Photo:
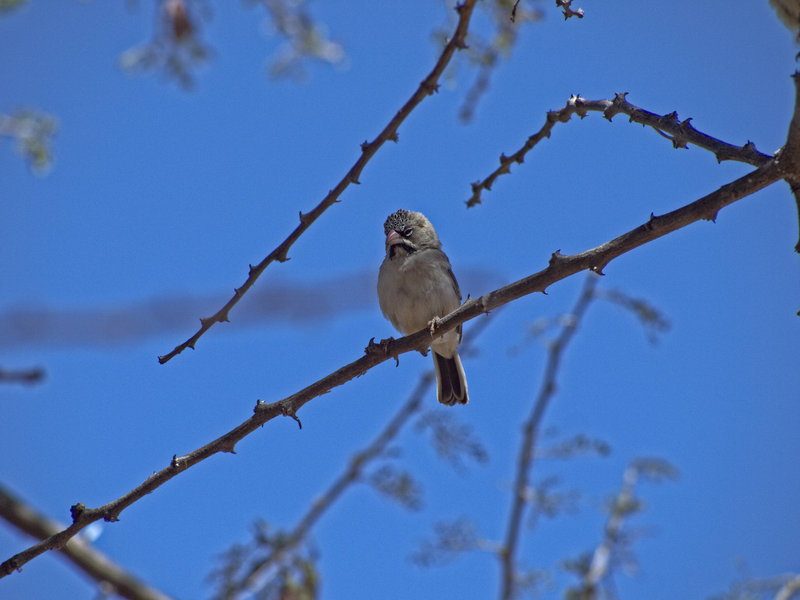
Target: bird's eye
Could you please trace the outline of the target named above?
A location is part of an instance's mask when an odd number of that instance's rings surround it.
[[[412,227],[408,227],[404,229],[402,233],[403,237],[408,238],[413,234],[413,229]]]

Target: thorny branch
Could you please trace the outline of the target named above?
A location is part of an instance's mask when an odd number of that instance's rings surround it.
[[[497,555],[500,562],[501,572],[501,599],[510,600],[515,596],[516,582],[516,555],[525,509],[530,499],[530,475],[539,429],[550,400],[554,394],[557,386],[556,379],[563,353],[576,331],[585,313],[595,296],[595,288],[599,278],[591,273],[586,279],[580,296],[557,338],[550,344],[544,377],[530,415],[524,425],[517,463],[517,471],[513,487],[511,508],[506,535],[501,551]]]
[[[169,597],[145,583],[123,569],[106,556],[79,537],[68,540],[60,552],[78,568],[100,584],[101,589],[131,600],[169,600]],[[34,510],[27,504],[0,486],[0,515],[5,520],[27,534],[43,540],[61,530],[63,525],[47,518]]]
[[[299,217],[300,223],[291,234],[257,265],[250,265],[248,277],[241,287],[235,288],[233,297],[211,317],[201,319],[201,326],[195,334],[168,353],[159,357],[159,362],[163,364],[187,348],[193,348],[201,336],[216,323],[229,321],[229,312],[250,288],[265,269],[274,261],[284,262],[288,260],[288,251],[297,240],[322,214],[326,210],[335,203],[350,184],[357,184],[361,173],[368,162],[387,141],[397,141],[399,127],[422,100],[438,90],[438,81],[456,50],[465,47],[465,38],[476,0],[467,0],[462,4],[457,5],[459,19],[451,39],[445,46],[433,69],[421,83],[418,88],[373,141],[362,143],[360,156],[348,172],[333,189],[328,192],[321,202],[308,213],[300,213]]]
[[[687,205],[661,216],[651,215],[650,219],[638,227],[598,247],[573,255],[563,255],[558,251],[554,252],[547,267],[541,271],[477,298],[468,300],[459,308],[440,320],[434,333],[427,328],[396,340],[392,339],[376,344],[371,340],[365,351],[365,355],[290,396],[272,403],[258,401],[252,416],[226,434],[186,455],[173,458],[170,465],[152,475],[140,485],[118,499],[98,508],[90,509],[79,503],[72,507],[73,523],[66,529],[19,553],[0,564],[0,577],[7,575],[47,550],[61,548],[66,542],[89,524],[100,519],[115,522],[123,510],[188,468],[219,452],[233,452],[236,443],[275,417],[288,416],[297,420],[296,412],[308,402],[365,373],[374,366],[407,352],[425,350],[430,344],[432,337],[439,337],[460,324],[526,295],[545,291],[552,284],[578,272],[589,269],[599,274],[611,260],[655,239],[702,219],[714,220],[719,210],[773,183],[781,177],[776,161],[771,161],[762,167]]]
[[[588,100],[579,96],[571,96],[564,107],[558,111],[548,111],[545,123],[540,130],[529,137],[521,148],[509,156],[501,154],[499,167],[483,180],[472,183],[472,196],[465,202],[469,208],[482,203],[481,194],[483,190],[489,191],[497,178],[509,172],[513,163],[523,163],[527,153],[542,140],[550,137],[551,131],[557,122],[567,123],[575,113],[582,119],[590,112],[600,112],[610,121],[619,113],[628,115],[630,121],[651,127],[666,138],[671,140],[674,148],[685,148],[690,143],[713,152],[718,161],[733,160],[747,163],[759,167],[767,163],[772,157],[757,151],[754,144],[750,141],[741,147],[734,146],[696,130],[691,123],[691,118],[680,121],[676,112],[664,115],[659,115],[630,104],[626,99],[627,93],[617,93],[613,100]]]

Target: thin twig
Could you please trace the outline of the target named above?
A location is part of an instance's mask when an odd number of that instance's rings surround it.
[[[434,333],[428,328],[396,340],[387,340],[377,345],[371,340],[363,356],[290,396],[274,403],[258,402],[251,417],[232,430],[202,447],[182,457],[173,457],[170,465],[152,475],[144,482],[123,496],[99,508],[91,509],[79,503],[72,507],[73,523],[68,528],[17,554],[0,564],[0,578],[9,574],[45,551],[60,548],[72,537],[89,524],[100,519],[115,521],[124,509],[161,486],[181,472],[219,452],[233,452],[237,442],[277,416],[296,417],[297,411],[309,401],[365,373],[374,366],[407,352],[424,350],[430,345],[431,340],[467,321],[519,298],[537,292],[544,292],[550,285],[586,269],[600,273],[611,260],[655,239],[702,219],[714,220],[719,210],[773,183],[780,178],[779,168],[774,160],[764,166],[683,207],[661,216],[652,216],[644,224],[602,245],[578,254],[564,255],[557,251],[552,254],[548,268],[478,298],[468,300],[459,308],[440,320]]]
[[[506,535],[501,551],[498,555],[501,569],[501,586],[500,599],[509,600],[515,596],[516,580],[516,555],[525,511],[530,495],[530,476],[539,429],[548,405],[556,390],[557,384],[556,379],[563,354],[568,344],[574,335],[585,313],[595,296],[594,291],[599,278],[593,274],[589,274],[585,281],[580,295],[558,337],[550,344],[544,376],[530,415],[524,426],[517,462],[517,471],[513,488],[512,500]]]
[[[80,537],[76,537],[68,541],[61,550],[62,554],[78,568],[98,583],[105,590],[112,589],[114,594],[130,600],[169,600],[168,596],[129,573]],[[18,529],[31,536],[40,539],[45,539],[62,530],[63,525],[42,515],[2,486],[0,486],[0,516]]]
[[[465,39],[470,20],[476,0],[466,0],[463,4],[457,5],[459,19],[452,37],[443,50],[433,69],[421,83],[418,88],[373,141],[361,143],[361,154],[353,166],[334,188],[330,190],[320,203],[308,213],[300,213],[299,217],[300,223],[290,235],[257,265],[250,265],[248,277],[242,286],[235,289],[232,298],[212,316],[200,319],[201,325],[195,334],[168,353],[158,357],[159,362],[163,364],[187,348],[193,348],[201,336],[216,323],[229,322],[229,312],[250,288],[265,269],[274,261],[284,262],[288,260],[288,251],[301,235],[331,206],[335,203],[350,184],[357,184],[362,171],[369,161],[387,141],[397,141],[399,128],[414,108],[422,102],[424,98],[436,92],[439,86],[438,81],[456,50],[466,47]]]
[[[513,163],[523,163],[527,153],[542,140],[550,137],[551,131],[557,122],[567,123],[575,113],[582,119],[590,112],[601,112],[610,122],[616,114],[622,113],[628,115],[631,121],[649,126],[672,141],[674,148],[686,148],[689,143],[713,152],[719,162],[726,160],[740,161],[759,167],[767,163],[772,157],[757,151],[755,145],[749,141],[741,148],[714,138],[695,129],[691,123],[691,117],[680,122],[676,112],[664,115],[659,115],[630,104],[626,99],[627,93],[617,93],[613,100],[588,100],[579,96],[571,96],[564,107],[559,110],[547,112],[545,123],[539,131],[529,137],[521,148],[509,156],[501,154],[499,167],[483,180],[472,183],[472,196],[465,202],[469,208],[481,203],[481,194],[483,190],[489,191],[497,178],[509,172]]]

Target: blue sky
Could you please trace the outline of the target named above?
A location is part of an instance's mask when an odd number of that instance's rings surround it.
[[[767,154],[782,146],[792,111],[796,46],[766,2],[680,1],[643,7],[629,3],[584,1],[585,19],[565,21],[550,3],[537,4],[545,19],[523,28],[511,58],[499,65],[470,125],[460,124],[456,114],[474,75],[464,65],[400,127],[399,143],[384,146],[353,185],[292,248],[289,262],[271,265],[225,325],[216,326],[190,351],[161,366],[155,359],[183,340],[245,280],[247,268],[268,254],[349,170],[364,140],[373,139],[430,70],[438,54],[430,34],[452,17],[439,2],[312,4],[310,8],[348,52],[344,66],[309,65],[307,80],[298,84],[266,78],[265,66],[281,42],[263,34],[264,14],[241,3],[215,4],[202,33],[215,52],[188,93],[160,76],[127,74],[117,66],[121,52],[148,39],[154,26],[149,4],[34,1],[0,20],[0,114],[28,106],[49,112],[59,119],[53,168],[45,177],[34,176],[6,140],[0,150],[0,367],[44,366],[47,380],[37,387],[0,386],[0,481],[52,517],[66,522],[71,504],[101,505],[122,495],[177,455],[201,446],[246,419],[256,399],[276,401],[361,355],[367,340],[392,335],[372,289],[383,253],[383,219],[399,207],[423,211],[435,224],[464,292],[474,297],[545,267],[551,252],[574,253],[599,245],[657,215],[679,207],[748,172],[747,164],[722,163],[701,149],[673,150],[669,141],[619,115],[610,123],[597,114],[561,124],[472,209],[463,207],[472,182],[487,175],[575,92],[593,100],[628,91],[629,102],[657,113],[676,111],[703,132],[737,145],[751,140]],[[652,345],[631,314],[603,301],[592,305],[562,364],[558,392],[543,424],[562,438],[580,433],[609,442],[611,456],[536,463],[534,477],[559,474],[565,487],[581,490],[580,511],[527,531],[521,554],[525,564],[548,568],[593,547],[602,535],[602,502],[618,488],[626,464],[640,456],[660,456],[678,467],[679,480],[639,488],[648,508],[630,524],[646,533],[635,545],[639,571],[615,577],[621,598],[700,598],[725,591],[742,571],[762,578],[800,569],[800,476],[799,267],[796,210],[787,185],[779,183],[724,210],[715,224],[700,222],[613,260],[599,286],[650,301],[672,324]],[[541,380],[546,348],[525,341],[530,325],[568,312],[583,282],[580,274],[501,310],[464,361],[472,402],[456,415],[482,439],[491,459],[458,472],[437,459],[426,438],[410,427],[399,436],[397,464],[415,474],[425,490],[423,511],[407,512],[364,485],[354,486],[314,530],[324,598],[493,597],[499,585],[496,561],[486,553],[468,554],[441,568],[421,569],[407,559],[438,520],[470,516],[488,540],[503,536],[520,430]],[[273,421],[238,445],[236,455],[214,456],[124,511],[120,523],[104,526],[96,546],[157,587],[181,599],[210,596],[204,577],[230,543],[246,540],[254,518],[288,528],[408,397],[431,359],[408,354],[308,404],[301,412],[302,432],[290,419]],[[0,583],[4,598],[94,597],[94,587],[51,552]],[[0,527],[2,560],[31,544],[7,527]],[[38,326],[37,336],[14,333],[23,316]],[[444,411],[430,392],[426,408]]]

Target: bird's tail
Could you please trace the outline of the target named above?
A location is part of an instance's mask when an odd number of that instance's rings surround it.
[[[446,405],[463,404],[468,404],[468,391],[466,379],[461,361],[458,353],[454,353],[450,359],[432,351],[436,374],[437,384],[437,397],[439,402]]]

